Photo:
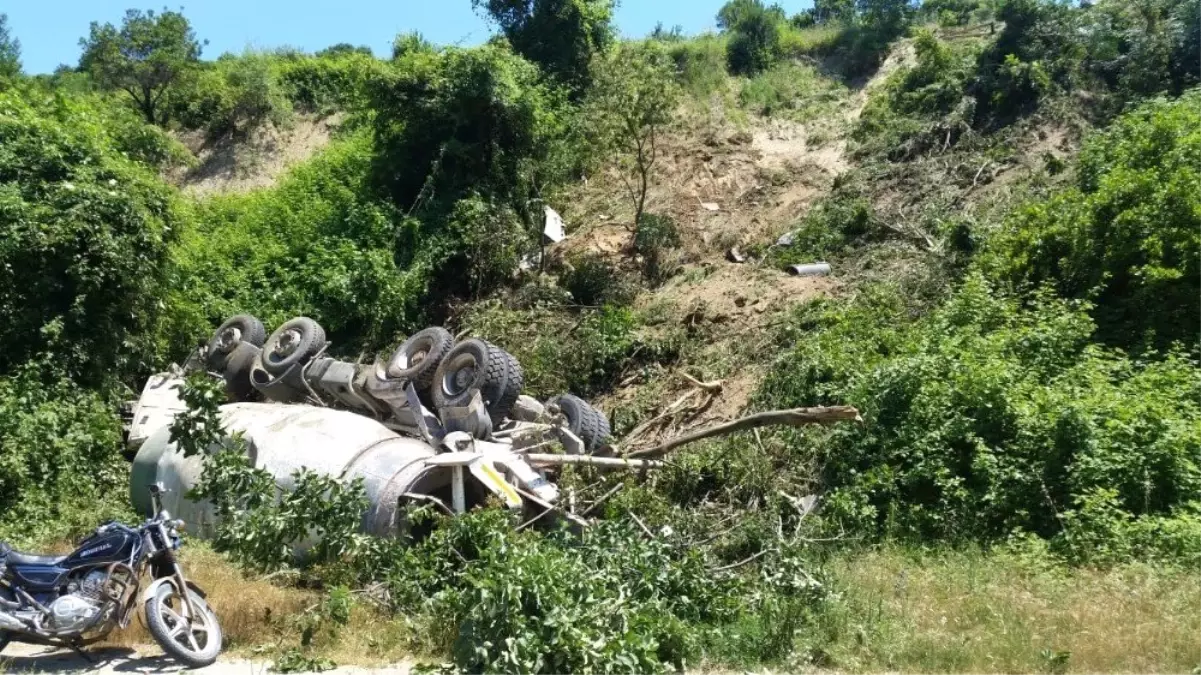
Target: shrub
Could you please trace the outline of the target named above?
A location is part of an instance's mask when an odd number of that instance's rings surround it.
[[[642,259],[643,277],[655,285],[665,280],[673,270],[664,266],[666,254],[680,245],[678,229],[673,219],[667,215],[649,213],[644,215],[634,234],[634,250]]]
[[[122,442],[120,421],[115,414],[115,402],[100,392],[86,390],[63,375],[62,369],[50,360],[27,362],[0,379],[0,515],[0,537],[19,547],[53,537],[72,536],[95,526],[103,515],[126,515],[127,466],[121,455]]]
[[[773,369],[759,395],[760,404],[776,407],[841,403],[858,406],[867,423],[791,439],[798,444],[814,443],[827,495],[825,517],[831,522],[879,535],[923,540],[996,541],[1018,530],[1043,536],[1072,559],[1088,560],[1098,551],[1082,543],[1124,528],[1141,534],[1120,544],[1132,555],[1201,559],[1201,547],[1181,544],[1185,537],[1153,534],[1195,532],[1199,525],[1196,492],[1201,485],[1201,411],[1196,363],[1177,352],[1157,362],[1140,363],[1088,343],[1094,326],[1083,307],[1042,293],[1028,298],[1008,296],[974,275],[939,310],[915,321],[896,294],[877,288],[843,307],[810,307],[797,316],[798,324],[811,329]],[[1102,506],[1117,514],[1099,520]]]
[[[986,267],[1002,277],[1028,286],[1050,281],[1064,297],[1093,298],[1101,337],[1114,345],[1163,347],[1178,339],[1190,347],[1201,342],[1201,314],[1195,301],[1201,291],[1201,239],[1196,224],[1201,221],[1201,200],[1194,188],[1201,180],[1201,94],[1194,92],[1177,101],[1153,101],[1119,119],[1111,128],[1088,141],[1079,156],[1076,185],[1044,202],[1035,202],[1017,210],[987,247]]]
[[[374,125],[377,151],[376,176],[389,191],[397,205],[408,211],[446,214],[456,202],[472,191],[509,207],[530,223],[530,200],[537,196],[538,188],[556,180],[552,158],[558,140],[566,134],[566,102],[541,82],[536,67],[499,46],[488,46],[470,50],[448,49],[438,53],[418,52],[404,57],[373,92],[373,106],[377,113]]]
[[[204,128],[211,138],[234,134],[244,134],[269,122],[278,127],[285,127],[291,124],[293,111],[285,90],[280,82],[274,57],[268,54],[248,51],[240,56],[224,55],[198,75],[190,86],[180,91],[171,100],[174,112],[184,126],[190,128]]]
[[[420,317],[418,306],[429,279],[428,248],[437,242],[427,242],[422,251],[410,251],[398,267],[397,236],[413,226],[372,190],[371,168],[374,154],[370,134],[365,129],[331,145],[311,161],[290,171],[275,187],[243,195],[225,195],[196,204],[191,224],[184,230],[174,254],[174,276],[166,295],[167,314],[160,330],[163,350],[180,358],[225,317],[247,311],[272,326],[298,315],[318,316],[337,349],[352,351],[386,345],[401,330],[415,327]]]
[[[599,307],[606,304],[625,305],[632,301],[636,288],[630,284],[620,270],[611,265],[599,254],[589,252],[573,256],[568,259],[567,271],[560,275],[559,284],[568,291],[576,304]]]
[[[684,89],[696,98],[704,98],[720,90],[726,83],[726,40],[724,36],[709,34],[704,34],[693,38],[672,43],[667,47],[669,56],[673,60],[678,79]]]
[[[783,21],[783,13],[777,7],[769,8],[764,6],[760,0],[733,0],[721,9],[729,15],[724,24],[730,32],[727,48],[727,63],[731,74],[753,75],[766,69],[780,57],[780,25]]]
[[[284,60],[279,67],[279,77],[281,86],[296,107],[307,112],[326,114],[339,110],[356,110],[366,106],[370,98],[370,91],[384,75],[387,65],[370,54],[356,51]]]
[[[483,8],[498,25],[514,51],[537,65],[559,83],[581,96],[590,84],[590,66],[594,58],[606,50],[613,39],[612,16],[615,2],[609,0],[472,0],[472,4],[477,10]]]
[[[811,66],[795,63],[780,63],[746,81],[739,92],[739,100],[742,105],[764,116],[785,115],[800,120],[811,120],[829,111],[843,99],[844,90],[834,82],[823,77]]]
[[[944,148],[970,130],[975,118],[975,100],[965,96],[964,90],[972,75],[974,56],[969,50],[954,49],[941,41],[930,31],[919,30],[914,41],[916,62],[914,67],[898,71],[887,80],[882,92],[869,100],[852,135],[860,144],[858,150],[865,153],[887,153],[892,159],[907,159],[933,148]]]
[[[543,399],[567,392],[587,397],[607,390],[627,368],[638,362],[669,360],[674,356],[675,346],[669,341],[648,339],[639,335],[640,325],[636,314],[631,309],[609,305],[599,309],[588,309],[577,312],[547,309],[509,310],[495,302],[474,304],[462,318],[462,323],[472,334],[496,343],[512,353],[524,367],[526,393]]]
[[[130,375],[146,365],[150,346],[147,339],[159,311],[158,303],[167,270],[168,246],[174,240],[179,225],[171,194],[165,185],[141,166],[122,156],[99,124],[103,120],[86,101],[62,98],[26,100],[19,92],[0,93],[0,313],[0,373],[9,371],[36,353],[55,353],[66,372],[92,382]]]

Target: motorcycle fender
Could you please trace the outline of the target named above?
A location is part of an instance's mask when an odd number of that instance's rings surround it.
[[[161,585],[166,584],[174,586],[174,579],[168,577],[164,577],[156,580],[149,585],[142,594],[141,601],[143,605],[154,596]]]
[[[175,579],[171,577],[164,577],[156,580],[149,585],[142,595],[141,602],[144,605],[149,599],[153,597],[160,585],[167,584],[175,586]],[[185,582],[188,588],[201,598],[201,604],[208,606],[204,599],[208,596],[198,585],[189,580]]]

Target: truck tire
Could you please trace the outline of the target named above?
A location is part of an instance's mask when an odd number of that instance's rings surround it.
[[[389,362],[387,369],[387,377],[411,381],[418,392],[427,390],[434,381],[437,369],[443,358],[454,348],[454,337],[446,330],[440,327],[430,327],[418,332],[407,339],[399,346]]]
[[[218,372],[223,371],[229,355],[242,341],[258,347],[262,346],[266,338],[266,332],[263,323],[254,316],[244,314],[235,316],[228,319],[215,331],[207,344],[205,359],[206,370]]]
[[[433,400],[436,408],[463,407],[469,404],[473,390],[478,390],[485,406],[494,424],[498,424],[508,413],[520,392],[523,377],[519,365],[511,355],[483,340],[471,339],[459,343],[445,356],[439,365],[432,387]]]
[[[580,398],[570,394],[563,394],[550,399],[546,405],[557,405],[567,420],[567,428],[582,440],[586,451],[591,454],[603,449],[611,431],[609,422],[603,413]]]
[[[495,392],[489,395],[495,403],[489,409],[494,427],[498,427],[510,414],[523,387],[524,381],[524,374],[519,362],[513,355],[493,345],[493,358],[503,363],[504,379]]]
[[[327,342],[324,330],[316,321],[307,317],[297,317],[285,323],[275,330],[262,346],[261,361],[264,369],[273,376],[283,375],[292,366],[305,363],[318,354]]]

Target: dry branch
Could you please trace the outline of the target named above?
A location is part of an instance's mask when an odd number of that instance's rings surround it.
[[[625,457],[652,456],[662,455],[680,446],[706,438],[733,433],[739,431],[772,425],[799,426],[811,424],[827,424],[842,421],[863,421],[856,408],[848,406],[833,406],[770,411],[753,414],[736,420],[690,433],[665,442],[653,447],[628,453]]]

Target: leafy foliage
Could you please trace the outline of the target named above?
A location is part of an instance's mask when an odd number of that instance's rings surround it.
[[[20,58],[21,46],[20,41],[12,36],[8,23],[8,15],[0,12],[0,82],[14,78],[21,73],[21,65]]]
[[[144,168],[122,156],[87,103],[63,98],[30,102],[18,92],[0,93],[0,234],[0,314],[6,318],[0,326],[0,372],[7,372],[37,353],[53,353],[61,360],[64,371],[94,382],[116,374],[124,376],[143,363],[150,349],[147,337],[157,315],[159,295],[167,270],[168,248],[176,235],[177,217],[171,192]]]
[[[1064,297],[1092,298],[1096,306],[1093,312],[1105,340],[1120,346],[1164,346],[1179,340],[1191,348],[1201,342],[1201,314],[1195,301],[1201,291],[1201,237],[1196,226],[1201,220],[1201,202],[1195,189],[1201,177],[1201,95],[1193,92],[1176,101],[1154,101],[1123,117],[1108,130],[1092,139],[1080,153],[1075,186],[1046,202],[1035,202],[1015,212],[989,246],[988,266],[1004,277],[1030,286],[1050,281]]]
[[[660,138],[670,123],[679,95],[667,53],[652,40],[631,46],[621,45],[600,60],[596,70],[594,87],[590,91],[586,116],[595,126],[595,135],[601,147],[614,148],[630,198],[634,204],[634,226],[636,231],[641,223],[655,162],[658,158]]]
[[[611,24],[614,0],[472,0],[473,7],[484,10],[496,22],[514,50],[540,67],[555,80],[581,94],[590,83],[589,70],[592,60],[605,51],[613,37]]]
[[[249,51],[239,56],[224,55],[213,64],[196,73],[186,84],[179,87],[170,101],[172,113],[184,127],[205,129],[211,139],[238,134],[244,135],[268,122],[278,127],[286,127],[292,120],[292,105],[277,73],[277,59],[268,54]]]
[[[309,163],[294,170],[273,188],[245,195],[229,195],[198,204],[173,253],[173,278],[167,293],[165,316],[159,330],[162,349],[171,354],[184,354],[192,348],[197,335],[205,335],[225,317],[248,311],[273,326],[297,315],[317,315],[337,348],[349,351],[384,346],[398,331],[415,326],[419,317],[418,304],[428,281],[429,266],[397,267],[396,236],[408,224],[386,200],[376,197],[372,185],[373,144],[365,129],[331,147]]]
[[[1024,303],[993,289],[979,277],[971,277],[943,307],[914,323],[896,295],[878,289],[843,308],[811,307],[796,318],[811,330],[777,366],[762,387],[761,402],[775,407],[842,402],[858,406],[867,421],[862,427],[845,426],[795,442],[817,443],[823,483],[829,488],[825,516],[830,522],[880,535],[908,538],[994,541],[1020,531],[1047,537],[1070,558],[1104,560],[1129,555],[1195,559],[1201,552],[1186,540],[1201,527],[1196,492],[1201,476],[1201,412],[1195,362],[1177,352],[1156,363],[1138,363],[1088,343],[1094,326],[1082,308],[1042,292]],[[1143,533],[1097,547],[1110,536],[1129,529]]]
[[[83,389],[64,375],[63,370],[51,361],[28,361],[0,379],[0,515],[0,538],[17,545],[76,533],[95,526],[100,515],[123,515],[127,469],[121,455],[122,440],[120,423],[114,412],[114,402],[102,392]]]
[[[717,23],[731,33],[727,49],[727,60],[730,72],[736,74],[753,75],[766,69],[780,57],[780,25],[784,19],[784,13],[778,6],[766,7],[761,0],[732,0],[720,9]]]
[[[98,84],[108,90],[118,90],[126,92],[148,123],[165,125],[168,120],[161,105],[164,96],[190,74],[198,64],[201,48],[187,19],[179,12],[165,11],[156,15],[154,11],[128,10],[119,29],[110,23],[92,22],[88,37],[79,40],[83,51],[80,62],[80,68],[91,73]]]

